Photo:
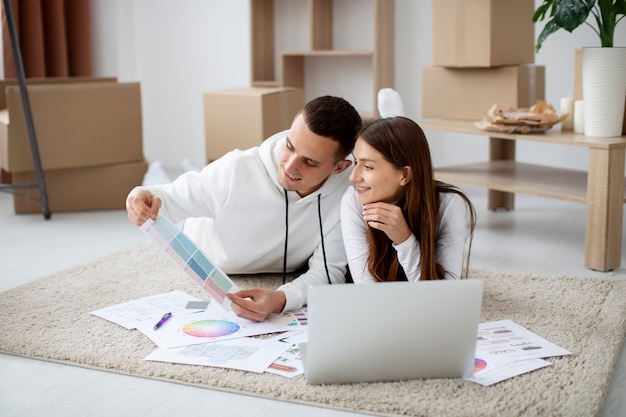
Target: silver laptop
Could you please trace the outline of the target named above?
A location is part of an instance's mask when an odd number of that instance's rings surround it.
[[[451,378],[472,376],[477,335],[482,300],[483,282],[477,279],[422,281],[416,283],[396,282],[356,285],[355,284],[310,286],[308,296],[308,342],[299,345],[307,384],[322,384],[391,381],[427,378]]]

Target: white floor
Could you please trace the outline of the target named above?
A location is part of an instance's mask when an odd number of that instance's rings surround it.
[[[4,355],[0,355],[0,415],[5,416],[135,416],[247,416],[290,415],[307,416],[350,416],[355,414],[231,394],[68,366]],[[613,279],[626,279],[626,238],[622,239],[622,268],[608,273],[595,272],[584,268],[585,205],[516,195],[516,210],[509,212],[492,212],[485,210],[485,190],[467,187],[467,191],[477,207],[479,218],[472,251],[471,266],[490,270],[534,272],[552,274],[568,274],[583,277],[603,276]],[[111,253],[144,241],[144,235],[128,222],[124,211],[53,213],[51,221],[44,220],[42,215],[14,215],[11,195],[0,193],[0,292],[38,278]],[[626,417],[626,346],[622,353],[604,412],[605,417]],[[34,259],[41,259],[35,264],[29,263]]]

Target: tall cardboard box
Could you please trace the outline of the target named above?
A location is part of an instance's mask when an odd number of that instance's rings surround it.
[[[534,11],[534,0],[433,0],[433,65],[452,67],[488,67],[534,63],[534,25],[532,18]]]
[[[11,86],[19,86],[19,81],[16,77],[0,80],[0,135],[5,138],[0,138],[0,169],[3,158],[2,154],[8,133],[8,113],[6,95],[6,87]],[[98,82],[117,82],[117,77],[101,77],[80,76],[76,77],[31,77],[26,79],[27,85],[52,84],[84,83],[87,82],[91,83]],[[7,184],[11,184],[11,174],[2,167],[2,179],[1,183]]]
[[[262,141],[274,134],[283,130],[289,129],[297,112],[304,106],[304,97],[303,90],[299,88],[283,87],[273,88],[251,87],[229,89],[206,92],[204,96],[204,102],[206,153],[207,162],[212,161],[235,149],[245,149],[259,145]]]
[[[504,109],[524,107],[529,107],[545,97],[545,67],[532,65],[522,65],[492,68],[467,68],[461,69],[438,67],[423,67],[423,81],[422,112],[424,118],[435,118],[469,120],[481,120],[486,114],[490,107],[495,104]]]
[[[43,170],[72,168],[143,160],[141,100],[139,83],[87,82],[83,83],[57,83],[27,86],[34,127]],[[0,111],[0,166],[11,174],[35,171],[19,86],[6,86],[6,111]]]
[[[143,148],[140,83],[117,83],[115,78],[68,77],[46,79],[27,79],[29,99],[49,204],[51,212],[86,210],[124,209],[126,195],[135,186],[141,184],[148,165],[144,159]],[[0,161],[3,182],[19,185],[37,183],[28,133],[25,120],[20,90],[16,80],[1,80],[0,85]],[[43,212],[38,188],[14,190],[14,209],[17,214]]]

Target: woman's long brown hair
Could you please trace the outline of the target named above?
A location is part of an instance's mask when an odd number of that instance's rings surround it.
[[[475,222],[475,213],[472,203],[462,191],[455,186],[435,180],[429,147],[425,134],[416,122],[404,117],[382,118],[363,125],[359,137],[383,155],[385,159],[399,169],[406,166],[411,167],[412,179],[407,185],[405,194],[397,204],[401,209],[410,229],[420,243],[421,259],[421,271],[420,280],[429,280],[444,279],[446,271],[436,260],[439,219],[439,193],[455,193],[462,197],[468,206],[471,217],[471,227],[468,250],[464,262],[461,279],[467,277],[471,244]],[[377,281],[407,280],[403,270],[399,263],[396,252],[386,234],[380,230],[368,228],[370,251],[367,268]]]

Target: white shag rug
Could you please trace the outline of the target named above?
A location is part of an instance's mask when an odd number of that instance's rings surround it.
[[[94,316],[88,312],[118,303],[177,289],[202,298],[207,295],[149,241],[140,245],[97,260],[0,293],[0,352],[31,358],[278,400],[382,416],[521,416],[538,415],[561,416],[600,416],[626,332],[626,280],[508,274],[473,270],[469,276],[483,279],[485,285],[481,322],[509,319],[552,342],[574,353],[569,356],[548,359],[552,366],[512,378],[488,387],[460,379],[439,379],[329,386],[308,386],[302,376],[290,379],[270,374],[258,374],[226,369],[153,362],[142,360],[157,347],[139,331],[127,329]],[[261,286],[274,289],[282,282],[278,275],[233,276],[239,287]]]

